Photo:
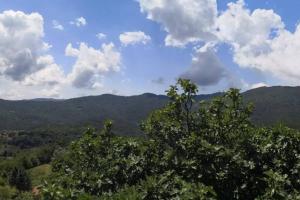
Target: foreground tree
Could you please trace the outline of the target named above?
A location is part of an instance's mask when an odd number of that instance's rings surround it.
[[[242,102],[242,97],[237,89],[230,89],[227,93],[208,102],[196,102],[197,87],[188,80],[180,80],[177,85],[173,86],[167,91],[170,101],[164,108],[153,112],[141,127],[147,139],[116,137],[111,131],[112,125],[109,121],[105,123],[103,131],[99,133],[91,129],[87,131],[81,139],[73,143],[65,154],[57,158],[53,163],[53,169],[56,175],[43,188],[44,199],[205,199],[300,199],[299,193],[300,189],[300,135],[297,131],[281,126],[273,128],[258,128],[252,125],[250,118],[253,105]]]

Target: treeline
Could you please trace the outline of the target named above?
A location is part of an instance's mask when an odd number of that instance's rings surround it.
[[[34,148],[51,144],[56,144],[61,146],[65,146],[75,139],[79,137],[81,129],[64,129],[60,130],[50,129],[46,129],[42,130],[22,131],[0,131],[0,147],[2,146],[2,149],[0,148],[0,156],[5,154],[5,153],[9,156],[13,156],[16,150],[23,149],[27,149]]]
[[[51,168],[48,169],[48,165],[52,160],[53,155],[62,148],[67,146],[72,140],[76,139],[81,131],[77,129],[62,129],[61,127],[57,129],[49,128],[45,127],[44,129],[37,129],[29,131],[1,131],[0,134],[0,199],[6,200],[17,199],[24,200],[33,198],[32,189],[41,184],[46,177],[46,175]]]
[[[3,176],[7,176],[7,172],[11,171],[14,167],[29,169],[43,164],[50,163],[54,152],[57,147],[58,146],[50,146],[52,145],[48,146],[26,150],[22,151],[17,154],[11,159],[2,159],[0,162],[0,175]]]
[[[50,163],[53,156],[58,146],[51,145],[43,147],[33,148],[24,150],[15,154],[14,157],[4,158],[0,161],[0,199],[2,200],[15,199],[26,200],[24,196],[25,195],[30,197],[27,198],[31,199],[34,197],[31,195],[32,185],[32,181],[29,175],[28,170],[41,165]]]
[[[253,108],[251,104],[244,104],[238,90],[232,89],[222,96],[207,102],[195,102],[195,96],[198,88],[188,80],[179,80],[177,85],[173,86],[167,91],[170,101],[165,107],[152,113],[149,118],[140,126],[147,138],[128,138],[115,136],[112,131],[112,123],[108,121],[101,132],[90,129],[77,141],[73,142],[65,153],[59,153],[52,163],[53,175],[41,189],[42,198],[46,200],[61,199],[98,199],[190,199],[220,199],[224,200],[239,199],[247,200],[290,199],[300,199],[300,136],[299,132],[280,125],[273,128],[258,128],[251,123],[250,116]]]

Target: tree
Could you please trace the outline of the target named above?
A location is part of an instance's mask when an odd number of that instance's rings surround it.
[[[31,182],[30,178],[24,169],[25,168],[19,168],[15,167],[12,171],[9,177],[9,183],[11,186],[15,186],[18,190],[23,191],[27,191],[31,190]]]
[[[166,106],[153,112],[141,126],[142,130],[145,134],[146,138],[133,138],[119,137],[112,134],[112,125],[110,121],[106,122],[102,132],[89,129],[81,139],[72,143],[66,154],[53,161],[54,178],[43,188],[43,193],[49,199],[76,199],[86,195],[102,199],[126,199],[129,192],[132,199],[241,199],[249,200],[260,199],[300,199],[300,169],[300,132],[281,126],[273,128],[255,127],[251,122],[250,118],[253,106],[243,102],[241,95],[237,89],[231,89],[223,95],[206,102],[196,102],[197,87],[191,81],[180,79],[177,84],[173,86],[167,91],[170,101]]]

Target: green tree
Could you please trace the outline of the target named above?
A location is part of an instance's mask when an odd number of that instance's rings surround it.
[[[281,126],[270,128],[261,128],[253,126],[250,118],[253,106],[243,102],[241,95],[237,89],[231,89],[223,95],[207,102],[196,102],[197,87],[191,81],[179,79],[177,84],[173,86],[167,91],[169,102],[165,107],[154,112],[142,123],[141,128],[147,138],[133,138],[119,137],[112,134],[112,123],[108,120],[100,133],[90,128],[78,141],[73,142],[65,154],[60,156],[53,161],[54,178],[43,187],[44,195],[50,199],[79,199],[84,197],[106,199],[125,199],[129,192],[132,199],[243,199],[247,200],[260,199],[299,199],[300,183],[300,132]]]
[[[23,191],[27,191],[31,190],[31,181],[29,176],[26,171],[22,168],[19,168],[15,167],[12,171],[9,177],[9,183],[11,186],[15,186],[18,190]]]

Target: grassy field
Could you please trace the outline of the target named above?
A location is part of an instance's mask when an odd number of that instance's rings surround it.
[[[47,164],[43,164],[45,165],[41,165],[28,170],[28,172],[31,178],[32,182],[32,186],[37,186],[43,183],[43,180],[48,177],[51,173],[51,165]]]

